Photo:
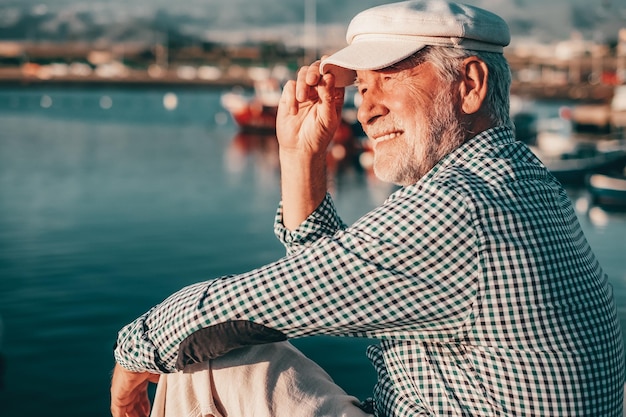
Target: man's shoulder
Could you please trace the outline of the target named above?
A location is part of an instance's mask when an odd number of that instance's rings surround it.
[[[516,140],[511,129],[503,127],[498,127],[480,133],[455,150],[442,161],[441,167],[432,180],[438,185],[466,189],[472,189],[496,186],[521,181],[550,181],[550,177],[546,169],[526,144]]]
[[[496,127],[482,132],[468,140],[451,154],[452,158],[456,160],[458,165],[471,167],[478,166],[485,169],[491,169],[493,160],[500,160],[512,164],[519,162],[528,163],[537,163],[539,162],[528,146],[521,142],[516,140],[514,133],[509,127]]]

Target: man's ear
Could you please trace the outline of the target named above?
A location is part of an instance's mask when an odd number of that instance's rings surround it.
[[[465,114],[473,114],[479,111],[484,101],[487,94],[488,67],[485,63],[477,57],[473,56],[467,58],[463,61],[462,68],[460,90],[462,110]]]

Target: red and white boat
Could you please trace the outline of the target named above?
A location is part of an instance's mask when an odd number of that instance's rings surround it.
[[[242,91],[233,91],[225,93],[221,97],[221,103],[223,108],[227,110],[242,132],[249,133],[275,133],[276,127],[276,119],[278,106],[281,94],[281,87],[279,81],[273,78],[268,78],[260,80],[254,82],[254,94],[247,94]],[[334,142],[344,142],[350,140],[355,136],[351,125],[347,120],[343,119],[341,124],[336,133],[334,138]]]
[[[276,118],[278,105],[281,93],[279,82],[275,79],[271,78],[256,81],[254,85],[254,94],[250,95],[243,92],[233,91],[223,94],[221,98],[221,104],[230,114],[239,127],[241,131],[255,133],[275,132],[276,126]]]

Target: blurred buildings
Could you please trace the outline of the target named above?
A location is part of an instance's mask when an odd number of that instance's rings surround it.
[[[139,84],[154,83],[169,83],[203,85],[249,85],[252,77],[251,72],[258,68],[281,68],[281,76],[287,76],[303,64],[307,51],[302,48],[288,47],[280,42],[263,42],[234,45],[201,42],[186,45],[150,44],[128,42],[105,46],[84,42],[64,42],[0,41],[0,82],[30,84],[46,82],[117,83]],[[526,95],[595,100],[604,100],[610,97],[612,86],[626,82],[626,29],[621,29],[618,43],[613,45],[594,42],[575,35],[569,39],[550,43],[517,42],[509,47],[506,52],[512,68],[514,77],[513,92]]]
[[[120,83],[136,85],[171,83],[183,85],[248,85],[260,67],[286,77],[311,57],[334,51],[342,45],[345,23],[356,10],[384,2],[373,0],[344,4],[323,0],[285,0],[241,5],[235,0],[227,5],[221,2],[185,0],[173,9],[160,2],[128,4],[124,2],[87,3],[68,0],[49,5],[33,0],[7,0],[0,8],[0,83],[27,85],[42,83]],[[619,1],[603,0],[598,4],[581,0],[556,0],[548,5],[536,0],[502,0],[498,2],[467,0],[502,14],[509,22],[514,33],[513,42],[506,52],[513,70],[513,93],[523,95],[600,101],[609,99],[614,86],[626,81],[626,29],[620,29],[626,19],[626,6]],[[559,38],[555,33],[557,27],[572,34],[566,39]]]

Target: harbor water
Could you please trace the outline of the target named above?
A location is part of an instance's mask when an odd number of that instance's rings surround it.
[[[220,276],[247,271],[283,256],[284,250],[273,234],[273,220],[280,194],[276,141],[270,136],[241,135],[226,112],[221,108],[219,90],[114,89],[106,88],[3,87],[0,91],[0,345],[5,370],[0,391],[0,416],[108,417],[110,372],[114,364],[111,348],[120,328],[182,286]],[[626,325],[626,213],[605,210],[588,205],[584,189],[569,189],[586,236],[612,282],[622,324]],[[365,348],[372,341],[331,337],[316,337],[293,342],[322,365],[341,386],[361,399],[370,395],[376,377],[365,356]],[[330,188],[343,218],[348,224],[383,201],[394,189],[369,175],[349,169],[335,174]],[[536,108],[545,118],[557,113],[556,104],[535,103]]]

